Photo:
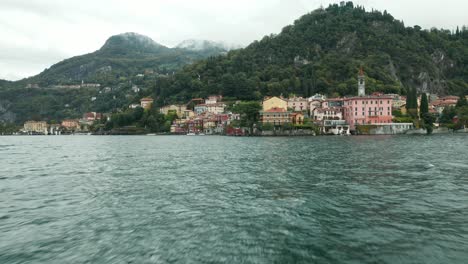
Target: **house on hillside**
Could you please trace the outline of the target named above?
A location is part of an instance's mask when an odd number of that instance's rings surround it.
[[[151,97],[145,97],[140,100],[140,103],[141,107],[145,109],[146,110],[151,109],[152,105],[154,101]]]

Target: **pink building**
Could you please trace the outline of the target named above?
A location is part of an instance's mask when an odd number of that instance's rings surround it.
[[[376,93],[370,96],[365,96],[365,77],[363,69],[361,67],[358,77],[358,97],[343,98],[343,117],[350,126],[350,130],[353,131],[356,129],[356,125],[392,124],[392,107],[393,97]]]
[[[363,97],[357,97],[345,98],[343,107],[344,113],[344,118],[350,126],[351,130],[355,130],[355,125],[378,124],[385,124],[392,123],[392,98],[388,96],[365,96]]]

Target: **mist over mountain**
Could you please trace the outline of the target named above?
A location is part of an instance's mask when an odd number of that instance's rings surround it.
[[[87,82],[101,82],[105,79],[114,76],[130,76],[141,73],[148,70],[160,73],[164,73],[176,71],[185,65],[206,57],[219,55],[227,52],[224,48],[213,45],[205,45],[199,49],[179,48],[170,48],[160,44],[148,37],[137,33],[129,32],[110,37],[100,49],[94,52],[87,54],[70,58],[53,65],[36,76],[24,79],[18,82],[22,85],[29,83],[33,83],[37,84],[41,87],[46,87],[51,85],[73,83],[84,81]]]
[[[204,40],[189,39],[183,41],[177,45],[176,44],[176,48],[184,49],[189,50],[196,51],[217,50],[221,52],[226,52],[230,50],[241,48],[241,46],[240,45],[228,44],[227,43]]]

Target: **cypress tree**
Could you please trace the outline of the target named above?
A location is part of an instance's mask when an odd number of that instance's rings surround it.
[[[411,88],[408,88],[406,102],[406,108],[409,109],[410,109],[411,105],[411,100],[412,92]]]
[[[418,108],[417,101],[417,93],[415,88],[409,88],[407,99],[406,107],[409,115],[413,118],[417,118],[418,116],[417,112]]]
[[[417,100],[416,89],[414,88],[409,88],[409,90],[407,96],[407,109],[417,109]]]
[[[426,93],[423,93],[421,97],[420,113],[421,117],[425,114],[429,113],[428,99]]]

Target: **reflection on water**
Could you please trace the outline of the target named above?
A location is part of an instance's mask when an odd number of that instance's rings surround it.
[[[292,138],[170,137],[103,137],[81,136],[36,137],[0,137],[0,263],[240,263],[466,263],[468,243],[468,137],[464,135],[423,137],[328,137]]]

